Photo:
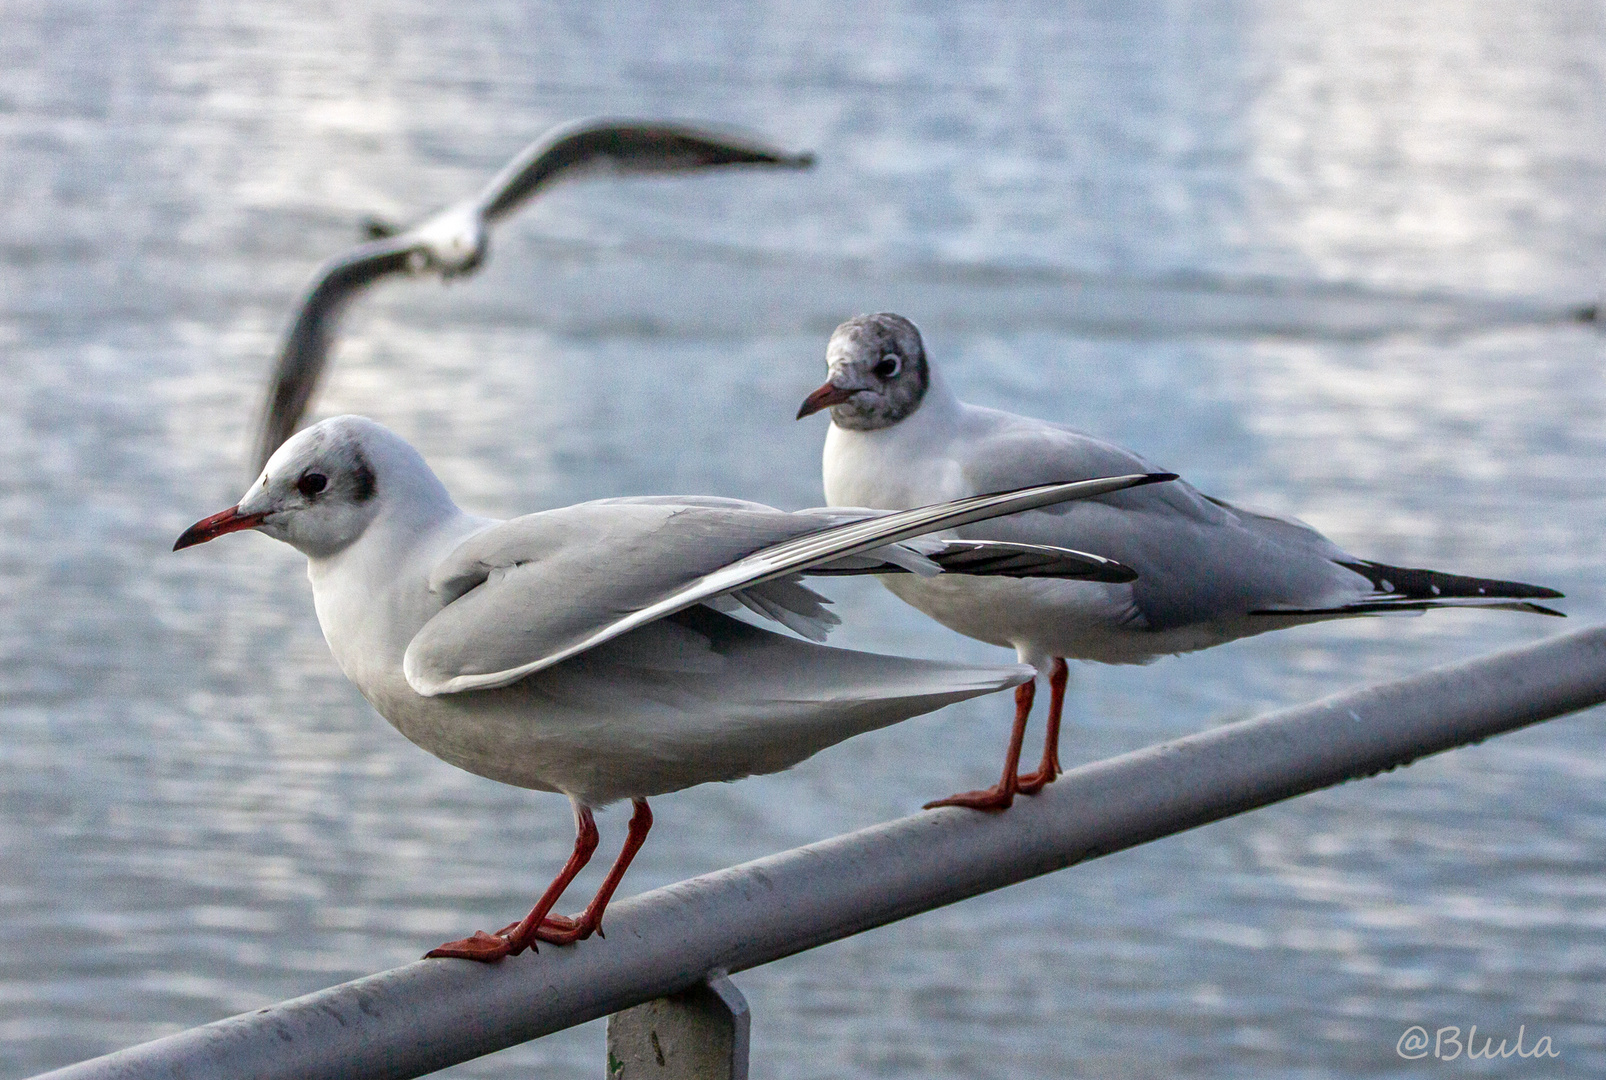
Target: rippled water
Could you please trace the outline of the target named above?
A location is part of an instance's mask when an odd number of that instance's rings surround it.
[[[255,536],[170,556],[179,529],[238,496],[259,382],[300,285],[373,212],[405,221],[464,194],[548,124],[583,114],[641,114],[740,123],[821,155],[813,173],[577,184],[557,189],[500,229],[486,270],[465,284],[390,282],[353,308],[322,409],[373,414],[419,444],[466,506],[502,515],[617,493],[712,491],[792,506],[818,503],[820,424],[789,419],[821,375],[824,335],[849,313],[894,307],[922,323],[936,359],[968,398],[1065,420],[1136,447],[1219,496],[1304,517],[1356,552],[1390,561],[1522,578],[1566,589],[1574,627],[1606,618],[1603,338],[1565,313],[1599,295],[1606,256],[1606,13],[1592,4],[1230,5],[957,4],[942,18],[844,3],[755,6],[302,3],[109,5],[2,0],[0,21],[0,807],[0,1077],[17,1077],[408,961],[445,937],[517,915],[568,850],[564,802],[473,778],[420,753],[369,711],[326,655],[295,553]],[[1598,715],[1583,715],[1163,841],[739,976],[754,1008],[755,1076],[1358,1076],[1396,1072],[1395,1040],[1412,1023],[1553,1038],[1549,1075],[1606,1072],[1606,787]],[[1556,632],[1558,624],[1496,612],[1296,629],[1142,669],[1078,669],[1069,760],[1104,756],[1284,704]],[[995,772],[1008,708],[986,700],[849,742],[784,775],[666,797],[626,893],[888,818]],[[846,643],[933,655],[999,656],[926,623],[868,583],[845,583]],[[603,1032],[596,1023],[458,1068],[461,1076],[598,1076]],[[1541,1075],[1513,1058],[1484,1074]]]

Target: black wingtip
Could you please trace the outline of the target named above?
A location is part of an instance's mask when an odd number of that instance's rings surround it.
[[[780,159],[779,164],[789,168],[804,170],[812,168],[817,162],[816,155],[810,151],[804,151],[793,155],[785,156]]]
[[[1599,323],[1600,305],[1596,303],[1592,303],[1573,309],[1572,316],[1574,321],[1582,323]]]
[[[1456,598],[1477,599],[1512,599],[1527,600],[1564,598],[1564,593],[1551,588],[1521,582],[1471,577],[1417,568],[1398,567],[1366,560],[1346,561],[1336,563],[1367,579],[1378,592],[1415,600],[1431,600]]]
[[[1554,617],[1566,618],[1565,613],[1526,601],[1498,600],[1462,605],[1431,599],[1390,599],[1375,601],[1365,601],[1325,608],[1283,609],[1255,609],[1246,613],[1251,617],[1275,617],[1304,619],[1323,618],[1327,619],[1437,610],[1508,610]]]
[[[1132,486],[1142,486],[1150,484],[1170,482],[1180,479],[1179,474],[1167,472],[1159,472],[1155,473],[1146,474],[1144,478]]]

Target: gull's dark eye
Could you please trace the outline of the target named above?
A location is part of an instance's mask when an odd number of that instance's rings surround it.
[[[901,362],[899,357],[891,353],[883,355],[881,359],[872,370],[877,377],[886,380],[894,377],[901,371]]]
[[[301,477],[296,484],[297,490],[305,497],[311,499],[321,492],[327,487],[328,479],[323,473],[309,472]]]

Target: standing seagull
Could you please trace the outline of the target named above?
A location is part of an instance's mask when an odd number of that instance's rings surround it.
[[[1033,794],[1059,774],[1058,735],[1068,673],[1065,658],[1129,664],[1201,649],[1266,631],[1328,619],[1456,606],[1500,608],[1560,616],[1559,612],[1526,601],[1563,596],[1550,588],[1383,565],[1354,557],[1302,522],[1232,507],[1178,482],[1002,518],[961,532],[968,537],[1094,549],[1136,570],[1137,578],[1125,583],[883,578],[892,593],[957,632],[1015,650],[1021,661],[1048,673],[1051,693],[1042,763],[1034,773],[1018,776],[1019,756],[1036,683],[1016,689],[1016,717],[1002,778],[996,786],[928,804],[1007,809],[1015,793]],[[829,504],[897,509],[1056,479],[1155,471],[1147,461],[1127,450],[1056,424],[960,402],[928,361],[918,329],[901,315],[882,313],[852,318],[835,329],[827,348],[829,380],[803,401],[798,419],[829,407],[832,418],[823,454],[824,489]]]
[[[676,124],[590,119],[558,126],[524,149],[474,197],[445,208],[411,229],[391,234],[387,226],[370,224],[374,238],[323,264],[304,294],[295,321],[282,344],[260,421],[256,452],[257,469],[296,430],[318,384],[330,350],[334,325],[342,307],[354,294],[380,278],[394,273],[438,273],[444,280],[472,273],[486,259],[490,227],[559,178],[595,174],[674,173],[729,165],[754,165],[806,168],[813,164],[812,154],[792,154],[742,134],[707,130]]]
[[[259,530],[306,553],[318,619],[338,664],[372,705],[406,737],[452,765],[504,783],[569,795],[578,832],[571,859],[526,917],[495,935],[478,932],[428,955],[492,961],[541,941],[566,943],[590,936],[652,821],[645,798],[698,784],[782,770],[849,736],[1032,679],[1031,668],[950,664],[828,648],[764,630],[719,612],[741,606],[819,641],[837,620],[799,575],[896,571],[1032,574],[1130,581],[1132,571],[1097,556],[1039,546],[920,539],[924,534],[1007,513],[1172,478],[1142,475],[1042,486],[899,513],[867,510],[786,512],[736,499],[673,497],[604,500],[497,522],[460,511],[417,451],[386,428],[360,417],[342,415],[305,429],[281,446],[239,504],[196,523],[176,541],[175,551],[245,528]],[[551,915],[551,909],[598,845],[591,808],[626,798],[635,803],[627,840],[598,893],[577,919]]]

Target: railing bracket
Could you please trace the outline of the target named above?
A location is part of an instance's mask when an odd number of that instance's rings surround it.
[[[746,1000],[723,970],[714,970],[700,986],[610,1015],[607,1027],[607,1080],[748,1080],[750,1013]]]

